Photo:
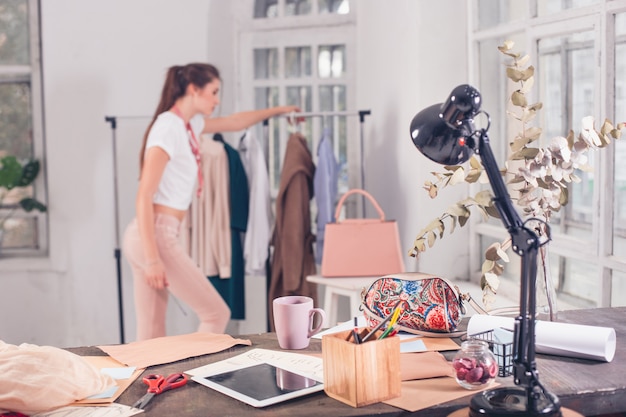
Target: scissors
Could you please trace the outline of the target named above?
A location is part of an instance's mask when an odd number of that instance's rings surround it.
[[[147,393],[134,404],[133,405],[134,408],[144,409],[146,406],[154,396],[169,390],[181,387],[187,383],[188,377],[181,373],[174,373],[165,378],[161,375],[155,374],[150,374],[143,378],[143,382],[148,386]]]

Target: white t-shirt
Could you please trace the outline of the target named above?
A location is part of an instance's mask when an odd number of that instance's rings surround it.
[[[146,146],[146,153],[149,148],[156,146],[164,150],[170,158],[166,166],[157,190],[153,198],[154,203],[170,207],[179,210],[187,210],[190,204],[197,185],[198,165],[191,149],[189,134],[186,129],[184,121],[177,115],[168,111],[159,115],[155,121],[148,135]],[[199,140],[204,124],[204,117],[200,114],[194,117],[189,121],[197,139]]]

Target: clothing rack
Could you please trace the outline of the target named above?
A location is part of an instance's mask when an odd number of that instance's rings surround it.
[[[364,189],[365,187],[364,151],[364,125],[365,117],[371,114],[371,110],[359,110],[357,111],[333,111],[311,112],[300,112],[292,114],[285,114],[280,117],[289,118],[293,117],[302,118],[331,117],[348,116],[346,117],[358,116],[360,125],[359,134],[359,147],[361,166],[361,178],[360,187]],[[269,123],[269,119],[263,120],[263,126],[267,127]],[[267,129],[264,129],[264,133],[267,140]],[[365,211],[365,205],[363,205],[363,211]],[[363,197],[363,202],[365,202],[365,197]]]

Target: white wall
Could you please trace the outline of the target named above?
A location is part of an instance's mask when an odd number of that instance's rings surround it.
[[[430,171],[443,171],[442,167],[428,160],[414,147],[409,134],[409,125],[415,114],[427,106],[444,101],[454,86],[467,82],[466,20],[464,0],[439,2],[420,0],[389,1],[363,0],[358,2],[358,31],[357,36],[358,62],[357,103],[360,108],[369,108],[373,111],[366,124],[365,159],[367,188],[375,196],[389,218],[398,219],[403,248],[407,251],[412,248],[417,233],[433,219],[440,216],[448,206],[467,194],[467,187],[459,186],[444,191],[436,200],[431,200],[422,188],[425,180],[432,180]],[[453,238],[445,237],[416,260],[407,257],[407,268],[440,275],[452,279],[468,279],[467,246],[468,230],[458,228]]]
[[[195,61],[214,62],[221,70],[224,83],[223,115],[237,109],[235,98],[235,46],[230,2],[219,0],[186,0],[157,2],[150,0],[85,2],[80,0],[42,2],[42,28],[47,158],[44,162],[48,177],[51,258],[43,260],[1,260],[0,265],[0,302],[4,312],[0,327],[0,339],[12,344],[24,342],[65,346],[119,343],[115,250],[116,245],[112,131],[104,116],[118,116],[115,142],[117,146],[118,197],[117,206],[120,234],[133,216],[139,142],[149,119],[123,116],[150,116],[156,107],[167,66]],[[432,202],[421,188],[430,171],[440,168],[419,154],[408,137],[409,123],[415,113],[430,104],[443,101],[453,86],[466,81],[465,0],[438,2],[423,0],[358,0],[357,55],[357,107],[373,110],[366,123],[365,142],[366,183],[389,217],[399,220],[403,245],[408,251],[418,230],[466,191],[458,189]],[[467,231],[457,230],[454,239],[446,238],[420,258],[419,269],[453,278],[467,278]],[[123,284],[126,341],[134,341],[134,320],[131,273],[123,260]],[[172,334],[194,331],[197,322],[193,314],[182,315],[175,303],[170,303],[168,332]],[[419,267],[410,261],[410,269]]]

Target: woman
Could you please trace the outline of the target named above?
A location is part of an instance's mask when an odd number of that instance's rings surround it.
[[[299,110],[292,105],[238,113],[226,117],[208,118],[219,103],[220,78],[218,70],[210,64],[193,63],[185,66],[173,66],[168,71],[157,110],[144,136],[140,159],[140,179],[136,201],[136,216],[125,232],[123,250],[133,270],[137,325],[137,341],[166,335],[165,322],[168,291],[191,307],[200,318],[199,332],[224,333],[230,317],[230,309],[180,244],[178,235],[181,223],[190,205],[194,191],[199,193],[202,182],[198,139],[200,134],[243,130],[267,118]]]

